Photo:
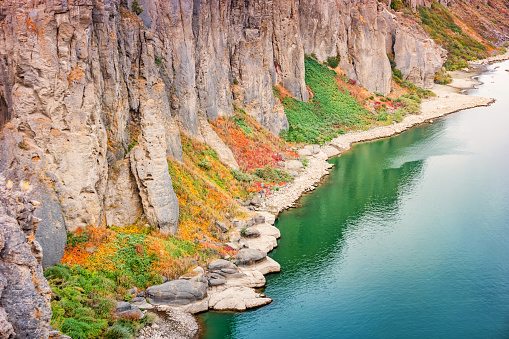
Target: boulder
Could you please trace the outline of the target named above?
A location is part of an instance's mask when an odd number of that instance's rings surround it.
[[[224,284],[226,282],[225,278],[221,274],[213,273],[209,275],[209,286],[215,286]]]
[[[215,225],[220,231],[221,229],[221,232],[225,233],[229,231],[229,229],[224,223],[217,221],[215,221]]]
[[[261,235],[259,230],[253,227],[249,227],[243,231],[242,236],[248,238],[257,238]]]
[[[257,215],[253,218],[254,224],[258,224],[265,223],[265,216],[264,216],[260,214]]]
[[[206,297],[207,293],[207,284],[197,281],[180,279],[171,281],[158,285],[147,288],[146,294],[151,304],[181,305],[189,304],[189,303],[200,300]]]
[[[237,270],[237,268],[232,262],[222,259],[218,259],[213,261],[208,265],[208,270],[211,272],[220,272],[225,269],[230,269]]]
[[[126,311],[131,309],[131,304],[128,302],[120,301],[122,302],[117,302],[115,312],[119,313],[122,312]]]
[[[255,197],[251,199],[250,204],[251,205],[255,207],[261,207],[263,203],[263,202],[260,197]]]
[[[265,259],[267,255],[267,254],[261,251],[255,249],[245,248],[244,248],[239,250],[237,255],[234,256],[234,261],[237,265],[241,266],[245,266],[252,265],[256,263]]]

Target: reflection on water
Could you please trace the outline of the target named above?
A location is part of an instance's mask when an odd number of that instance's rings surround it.
[[[226,313],[210,312],[199,316],[207,329],[203,336],[211,338],[308,337],[373,338],[470,338],[481,337],[500,338],[509,337],[509,188],[509,117],[507,111],[509,100],[504,90],[509,82],[509,72],[497,71],[479,78],[492,77],[496,85],[485,84],[475,94],[496,97],[498,102],[489,108],[477,108],[453,115],[429,125],[417,128],[393,138],[355,146],[351,152],[330,161],[337,165],[320,188],[300,199],[303,207],[284,212],[276,223],[282,234],[279,247],[270,255],[282,265],[282,272],[268,277],[265,293],[275,300],[270,306],[244,313]]]

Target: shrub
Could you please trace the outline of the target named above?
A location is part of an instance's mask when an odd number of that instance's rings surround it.
[[[386,121],[388,117],[388,112],[384,109],[383,109],[379,111],[378,110],[376,120],[379,121]]]
[[[136,15],[140,15],[143,11],[143,8],[140,6],[138,1],[137,0],[133,0],[131,7],[131,9]]]
[[[443,71],[441,71],[437,73],[435,77],[434,82],[438,84],[446,85],[452,82],[452,78],[451,75]]]
[[[261,179],[265,181],[277,183],[283,182],[287,182],[292,180],[292,176],[286,171],[283,169],[278,169],[268,165],[263,168],[259,168],[254,170],[254,174]]]
[[[335,57],[329,57],[327,60],[328,65],[332,68],[334,68],[338,67],[339,63],[338,59]]]
[[[47,268],[44,272],[44,277],[49,280],[59,279],[59,280],[63,281],[67,281],[70,277],[69,269],[67,267],[60,265],[56,265],[58,266],[54,266]]]
[[[235,123],[244,131],[244,133],[248,134],[248,135],[253,133],[253,131],[251,127],[246,123],[245,118],[245,113],[242,109],[241,111],[239,110],[232,118]]]
[[[156,56],[154,57],[155,61],[155,63],[158,67],[159,66],[162,64],[162,60],[163,60],[162,56]]]
[[[122,324],[118,323],[117,323],[106,332],[104,336],[105,339],[121,339],[119,338],[125,339],[129,339],[134,337],[132,333],[130,328]]]
[[[239,170],[231,169],[230,171],[233,177],[237,180],[243,182],[247,182],[254,181],[255,179],[252,175],[245,173]]]
[[[211,170],[212,166],[206,158],[204,158],[199,162],[198,166],[203,169],[209,171],[207,170]]]
[[[391,9],[396,10],[394,11],[399,11],[404,5],[402,1],[400,0],[393,0],[390,5]]]

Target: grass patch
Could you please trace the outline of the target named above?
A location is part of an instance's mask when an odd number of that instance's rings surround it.
[[[306,72],[305,77],[306,83],[313,92],[313,98],[307,103],[288,97],[282,100],[290,126],[289,130],[283,132],[282,136],[288,141],[314,143],[324,143],[351,128],[363,128],[371,123],[369,111],[365,110],[347,90],[338,86],[336,72],[321,64],[312,58],[306,57],[305,62]]]
[[[64,265],[58,265],[45,270],[44,274],[52,290],[52,298],[51,302],[52,312],[51,324],[53,328],[58,330],[74,339],[101,338],[133,338],[137,331],[147,324],[153,321],[154,317],[146,316],[139,320],[122,320],[112,317],[116,306],[116,298],[121,288],[114,279],[108,278],[101,272],[81,268],[80,266],[69,267]],[[112,327],[108,331],[108,325]]]

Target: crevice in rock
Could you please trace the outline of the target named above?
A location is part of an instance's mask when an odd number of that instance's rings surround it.
[[[0,93],[0,131],[3,127],[11,118],[10,114],[6,101],[2,95]]]

